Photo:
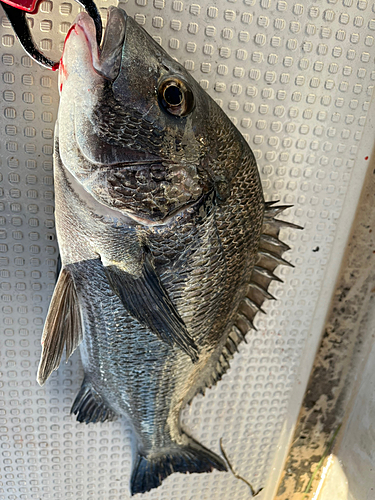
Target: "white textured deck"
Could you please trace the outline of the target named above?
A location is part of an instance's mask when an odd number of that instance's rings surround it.
[[[258,499],[271,500],[310,370],[353,217],[374,140],[373,130],[365,127],[375,76],[374,62],[375,8],[371,0],[321,0],[314,3],[276,0],[215,0],[195,2],[175,0],[130,0],[120,5],[160,42],[169,53],[178,59],[219,103],[248,140],[257,157],[266,198],[294,205],[284,217],[305,227],[304,231],[285,231],[283,240],[293,248],[287,258],[295,264],[295,269],[280,269],[279,274],[286,282],[273,287],[272,293],[280,300],[265,305],[269,315],[257,318],[258,331],[249,333],[247,345],[243,345],[224,379],[183,413],[184,425],[205,445],[218,452],[220,437],[235,468],[257,488],[266,486]],[[124,422],[81,426],[69,414],[70,406],[81,383],[82,371],[78,353],[41,388],[35,382],[43,323],[54,284],[57,250],[53,216],[52,137],[58,102],[57,75],[36,65],[23,53],[5,17],[1,15],[0,74],[0,372],[0,500],[32,499],[127,500],[131,457],[131,433]],[[160,488],[143,496],[144,500],[249,499],[248,487],[227,472],[198,475],[171,475]],[[33,20],[35,38],[47,55],[58,58],[64,37],[79,8],[74,2],[55,3],[45,0]],[[103,14],[110,3],[102,2]]]

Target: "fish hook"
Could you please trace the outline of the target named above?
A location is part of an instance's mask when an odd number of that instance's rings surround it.
[[[36,0],[1,0],[0,2],[19,41],[27,54],[39,64],[44,67],[53,71],[57,70],[59,66],[59,62],[55,62],[46,57],[43,53],[40,52],[33,39],[26,17],[26,13],[31,14],[37,13],[40,1]],[[76,0],[78,4],[83,7],[94,21],[96,29],[96,36],[98,45],[100,45],[102,34],[102,24],[100,15],[98,9],[93,0]]]

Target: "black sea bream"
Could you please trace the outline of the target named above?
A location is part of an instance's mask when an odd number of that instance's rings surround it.
[[[180,425],[180,412],[195,395],[216,383],[229,367],[228,361],[252,325],[252,320],[266,298],[271,298],[267,288],[287,246],[277,240],[282,223],[273,218],[281,209],[265,203],[254,155],[242,136],[224,113],[183,67],[172,59],[136,22],[120,9],[110,7],[107,27],[101,49],[97,46],[94,23],[86,13],[80,13],[67,37],[60,67],[60,104],[55,134],[56,223],[62,266],[43,332],[43,350],[37,379],[42,385],[58,366],[65,346],[68,358],[79,344],[85,377],[72,409],[80,422],[101,422],[123,415],[131,422],[138,443],[131,481],[131,494],[144,492],[156,487],[172,472],[207,472],[213,469],[227,470],[223,460],[191,437]]]

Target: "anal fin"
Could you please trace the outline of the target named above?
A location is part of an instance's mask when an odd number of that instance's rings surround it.
[[[76,397],[71,409],[71,413],[77,415],[77,421],[87,423],[94,423],[114,420],[116,416],[115,412],[109,408],[103,400],[100,394],[84,379],[80,390]]]
[[[194,341],[188,332],[185,324],[171,300],[166,290],[163,286],[155,270],[150,257],[146,253],[143,265],[142,274],[136,277],[122,270],[116,266],[108,266],[104,267],[109,283],[114,292],[118,295],[127,311],[142,324],[144,325],[162,340],[170,345],[176,345],[192,358],[193,363],[198,360],[198,349]]]
[[[38,371],[37,380],[40,385],[44,384],[52,372],[59,367],[62,355],[65,347],[67,360],[82,341],[83,335],[78,299],[74,282],[70,271],[66,268],[62,268],[58,279],[55,288],[49,308],[43,331],[42,340],[42,353]]]

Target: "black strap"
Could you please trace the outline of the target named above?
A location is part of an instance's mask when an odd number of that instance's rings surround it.
[[[26,12],[0,1],[1,4],[8,18],[17,37],[27,54],[39,64],[48,69],[57,69],[58,63],[51,60],[41,53],[35,44],[30,31],[26,16]],[[102,24],[99,12],[93,0],[76,0],[87,12],[94,21],[96,29],[96,36],[98,45],[100,45],[102,34]]]
[[[33,40],[26,17],[26,12],[2,2],[0,2],[11,24],[16,35],[27,54],[39,64],[49,69],[56,68],[57,64],[46,57],[39,51]]]

